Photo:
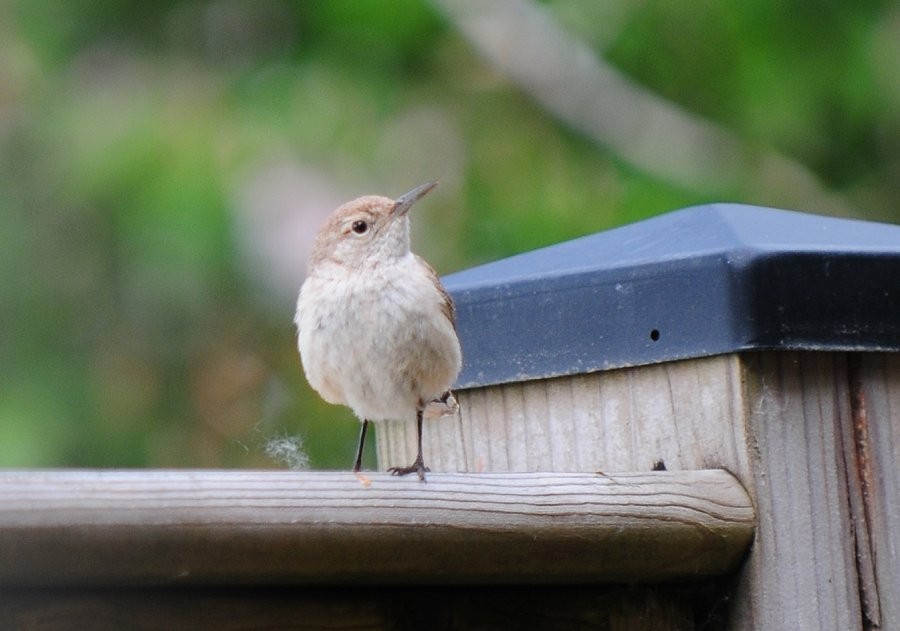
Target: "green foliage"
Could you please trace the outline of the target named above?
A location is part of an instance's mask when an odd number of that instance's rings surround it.
[[[414,0],[243,3],[227,0],[150,2],[11,0],[0,12],[0,466],[284,466],[265,455],[273,437],[298,436],[314,468],[349,466],[358,429],[348,411],[323,403],[302,379],[291,320],[303,269],[296,269],[296,288],[268,289],[248,262],[248,229],[265,221],[258,207],[243,201],[255,176],[286,164],[344,199],[366,191],[395,195],[429,177],[444,183],[417,217],[417,249],[445,272],[713,199],[710,191],[691,190],[634,167],[613,150],[568,128],[509,80],[494,71],[431,4]],[[556,0],[541,7],[626,75],[680,109],[719,123],[751,146],[773,147],[805,165],[831,190],[875,219],[900,221],[900,188],[896,187],[900,138],[900,74],[895,70],[900,13],[888,3],[654,1],[604,4]],[[305,228],[271,256],[302,248],[314,228]],[[279,198],[287,204],[313,187],[305,180]]]

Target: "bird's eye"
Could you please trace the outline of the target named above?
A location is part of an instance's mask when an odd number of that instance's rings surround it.
[[[357,220],[352,223],[351,228],[353,232],[359,235],[365,234],[369,230],[369,225],[366,221],[362,220]]]

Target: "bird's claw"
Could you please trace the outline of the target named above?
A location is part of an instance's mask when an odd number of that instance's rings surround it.
[[[448,390],[441,396],[426,402],[423,408],[423,417],[428,420],[432,420],[450,416],[455,416],[459,411],[459,405],[453,394]]]
[[[412,465],[405,467],[392,467],[387,470],[394,476],[403,476],[412,473],[416,473],[420,481],[425,481],[425,473],[431,470],[425,466],[422,460],[417,459]]]

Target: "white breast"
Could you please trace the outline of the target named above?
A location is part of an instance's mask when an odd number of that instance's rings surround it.
[[[299,330],[298,343],[306,377],[326,401],[349,405],[359,417],[374,420],[413,418],[418,406],[442,394],[456,380],[461,364],[461,354],[454,328],[442,311],[443,296],[433,284],[429,272],[411,254],[393,264],[351,275],[326,268],[308,278],[300,292],[296,320]]]

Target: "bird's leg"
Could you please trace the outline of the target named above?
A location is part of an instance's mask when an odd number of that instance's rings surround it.
[[[413,464],[407,467],[392,467],[388,470],[392,475],[403,476],[415,472],[421,481],[425,482],[425,473],[430,470],[424,464],[422,449],[423,412],[422,407],[417,408],[417,456]]]
[[[366,436],[367,428],[369,421],[364,418],[359,436],[358,449],[354,465],[352,471],[357,474],[361,468],[361,463],[363,455],[364,445]]]

